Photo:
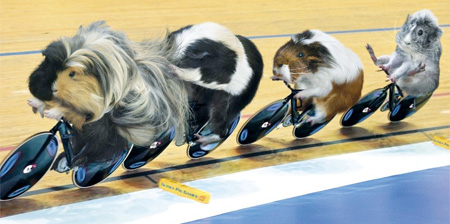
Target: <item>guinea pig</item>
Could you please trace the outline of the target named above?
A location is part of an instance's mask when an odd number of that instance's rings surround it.
[[[102,108],[103,95],[98,81],[91,75],[85,74],[82,69],[76,67],[72,67],[57,73],[57,77],[52,85],[51,89],[53,93],[53,97],[48,101],[42,101],[35,98],[28,99],[28,104],[34,108],[35,112],[39,111],[42,116],[53,119],[60,120],[64,115],[64,118],[72,123],[74,127],[80,130],[86,122],[98,120],[103,114],[104,108]],[[34,86],[34,81],[30,79],[30,85]],[[37,77],[35,72],[33,77],[33,79]]]
[[[276,52],[273,62],[273,80],[283,80],[289,83],[294,84],[296,89],[302,89],[293,97],[312,102],[315,110],[315,115],[309,117],[305,120],[312,124],[324,122],[333,118],[337,113],[344,112],[360,99],[363,82],[363,69],[362,64],[358,56],[339,42],[338,40],[319,30],[307,30],[294,36]]]
[[[52,43],[43,51],[44,59],[40,65],[33,71],[29,78],[29,89],[34,97],[27,102],[35,109],[49,118],[58,119],[62,117],[73,125],[76,133],[73,138],[75,152],[81,152],[75,158],[74,164],[83,164],[111,159],[111,155],[122,153],[122,149],[130,143],[141,146],[150,146],[157,136],[170,128],[175,127],[184,131],[186,116],[189,112],[188,94],[184,81],[174,76],[171,64],[167,59],[169,48],[164,40],[137,42],[132,41],[122,32],[110,29],[102,20],[85,27],[81,26],[73,37],[64,37]]]
[[[175,73],[189,84],[189,100],[203,106],[198,110],[194,110],[195,121],[200,125],[209,120],[212,127],[213,134],[206,136],[197,135],[196,142],[206,145],[223,139],[228,132],[228,127],[241,110],[251,102],[258,88],[262,76],[263,66],[263,60],[256,46],[248,39],[242,36],[233,34],[229,29],[216,23],[208,22],[184,27],[171,33],[169,38],[175,53],[169,59],[174,65]]]
[[[425,9],[408,16],[405,23],[402,26],[396,36],[397,47],[392,55],[384,55],[377,58],[371,46],[367,44],[367,49],[374,63],[387,73],[390,80],[394,82],[404,91],[409,95],[420,96],[433,92],[439,86],[439,78],[440,72],[439,63],[442,50],[440,39],[443,32],[439,27],[437,19],[430,10]]]

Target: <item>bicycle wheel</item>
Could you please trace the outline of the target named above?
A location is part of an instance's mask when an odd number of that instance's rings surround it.
[[[298,124],[294,125],[293,131],[292,133],[294,137],[298,139],[306,137],[312,135],[316,133],[328,124],[334,117],[334,116],[330,119],[324,122],[312,125],[308,122],[303,122],[304,118],[305,120],[305,115],[312,116],[314,116],[315,112],[312,108],[307,111],[305,111],[303,116],[298,122]]]
[[[228,130],[227,135],[218,142],[213,143],[203,146],[200,144],[188,145],[187,152],[188,157],[192,159],[197,159],[205,156],[213,151],[219,146],[230,136],[237,126],[238,123],[240,119],[240,112],[231,123],[228,127],[229,127]],[[213,133],[212,131],[212,127],[208,121],[203,127],[199,129],[198,134],[203,136],[207,136]]]
[[[346,112],[342,116],[341,121],[341,125],[345,127],[349,127],[359,123],[365,120],[371,115],[382,105],[385,100],[387,96],[387,91],[383,88],[379,88],[367,94],[362,98],[353,106]]]
[[[133,147],[131,143],[124,147],[121,153],[115,156],[111,160],[103,162],[92,163],[82,166],[75,168],[72,174],[72,181],[77,187],[84,188],[90,187],[101,182],[114,172],[126,158],[130,152]]]
[[[241,145],[247,145],[252,143],[260,139],[270,133],[273,129],[277,127],[278,125],[283,119],[288,111],[289,107],[289,103],[284,100],[277,100],[266,106],[260,110],[250,118],[246,122],[242,127],[239,132],[237,136],[237,142]]]
[[[135,145],[126,159],[122,165],[124,169],[129,170],[133,170],[141,167],[145,165],[154,159],[164,151],[174,138],[175,132],[175,128],[171,128],[160,135],[149,147],[137,146]]]
[[[39,181],[49,169],[54,161],[58,150],[58,141],[54,134],[47,132],[41,132],[27,139],[9,154],[0,167],[0,200],[9,200],[19,196],[27,191]]]
[[[427,101],[431,98],[432,94],[433,93],[431,93],[424,96],[418,97],[408,96],[401,100],[388,115],[389,120],[393,122],[401,121],[402,120],[412,115],[425,105]]]

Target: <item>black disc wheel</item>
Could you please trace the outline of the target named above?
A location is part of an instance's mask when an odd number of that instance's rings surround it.
[[[49,169],[54,161],[58,150],[58,141],[54,134],[47,132],[39,133],[26,140],[10,153],[3,162],[0,168],[0,200],[9,200],[19,196],[27,191],[39,181]]]
[[[424,96],[418,97],[408,96],[401,100],[388,115],[389,120],[393,122],[397,122],[402,120],[412,115],[425,105],[427,101],[431,98],[432,94],[433,93],[431,93]]]
[[[105,179],[117,169],[122,163],[125,160],[133,146],[134,145],[130,143],[122,149],[121,153],[116,154],[112,159],[107,161],[101,162],[89,163],[82,166],[74,167],[72,178],[74,185],[81,188],[85,188],[90,187],[101,182]]]
[[[341,119],[341,125],[345,127],[349,127],[357,124],[365,120],[371,115],[382,105],[385,100],[387,96],[387,92],[384,88],[380,88],[373,91],[367,94],[358,101],[357,103],[344,113]]]
[[[158,156],[164,151],[174,138],[175,132],[175,128],[171,128],[163,133],[157,137],[155,141],[149,146],[137,146],[135,145],[126,159],[123,163],[123,168],[127,170],[133,170],[141,167],[145,165],[154,159]]]
[[[325,122],[313,124],[311,126],[311,123],[306,121],[307,117],[310,116],[314,116],[316,112],[312,108],[307,111],[302,112],[304,115],[298,120],[297,124],[294,125],[294,128],[292,133],[295,138],[299,139],[307,137],[312,135],[316,133],[328,124],[334,117],[330,118],[330,119],[325,121]]]
[[[256,113],[250,118],[247,121],[242,127],[239,132],[237,136],[237,142],[241,145],[247,145],[252,143],[260,139],[270,133],[273,129],[277,127],[283,119],[288,111],[290,105],[284,101],[286,100],[278,100],[266,106]]]
[[[190,142],[187,149],[187,154],[189,158],[193,159],[197,159],[205,156],[213,151],[221,145],[232,133],[236,128],[239,122],[240,118],[240,112],[232,121],[230,125],[228,127],[228,131],[225,137],[220,140],[220,141],[209,144],[202,146],[204,145],[194,142]],[[207,136],[213,134],[212,129],[212,127],[208,121],[197,133],[198,134],[202,136]]]

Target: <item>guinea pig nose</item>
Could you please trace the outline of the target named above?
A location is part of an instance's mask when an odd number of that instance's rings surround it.
[[[277,68],[278,66],[279,68],[283,66],[283,64],[277,64]]]

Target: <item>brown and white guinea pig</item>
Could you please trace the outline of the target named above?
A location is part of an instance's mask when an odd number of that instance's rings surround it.
[[[73,162],[74,166],[81,165],[92,162],[105,161],[109,160],[130,143],[142,146],[151,145],[157,135],[175,126],[184,132],[185,118],[189,110],[187,91],[183,80],[176,77],[167,58],[171,53],[164,40],[139,42],[131,41],[124,33],[110,29],[102,20],[85,27],[80,27],[76,35],[72,37],[64,37],[50,44],[43,52],[44,60],[29,77],[29,90],[35,98],[29,100],[29,105],[49,118],[59,119],[63,117],[75,126],[75,132],[73,140],[75,153],[82,152],[75,157]]]
[[[343,112],[349,108],[359,100],[363,84],[363,69],[362,64],[358,56],[339,42],[338,40],[327,34],[319,30],[307,30],[294,36],[276,52],[273,65],[273,80],[283,80],[289,83],[295,84],[295,89],[303,89],[294,97],[304,100],[312,102],[315,108],[315,115],[307,118],[306,122],[317,123],[321,123],[330,119],[338,113]]]
[[[233,34],[229,29],[216,23],[208,22],[184,27],[170,34],[169,38],[175,53],[169,60],[174,64],[177,75],[189,83],[189,99],[202,107],[197,110],[193,109],[196,123],[201,125],[209,119],[213,134],[206,136],[197,135],[196,141],[204,145],[218,141],[226,136],[230,124],[243,108],[251,102],[257,90],[262,76],[263,66],[263,60],[256,46],[248,39],[242,36]]]

